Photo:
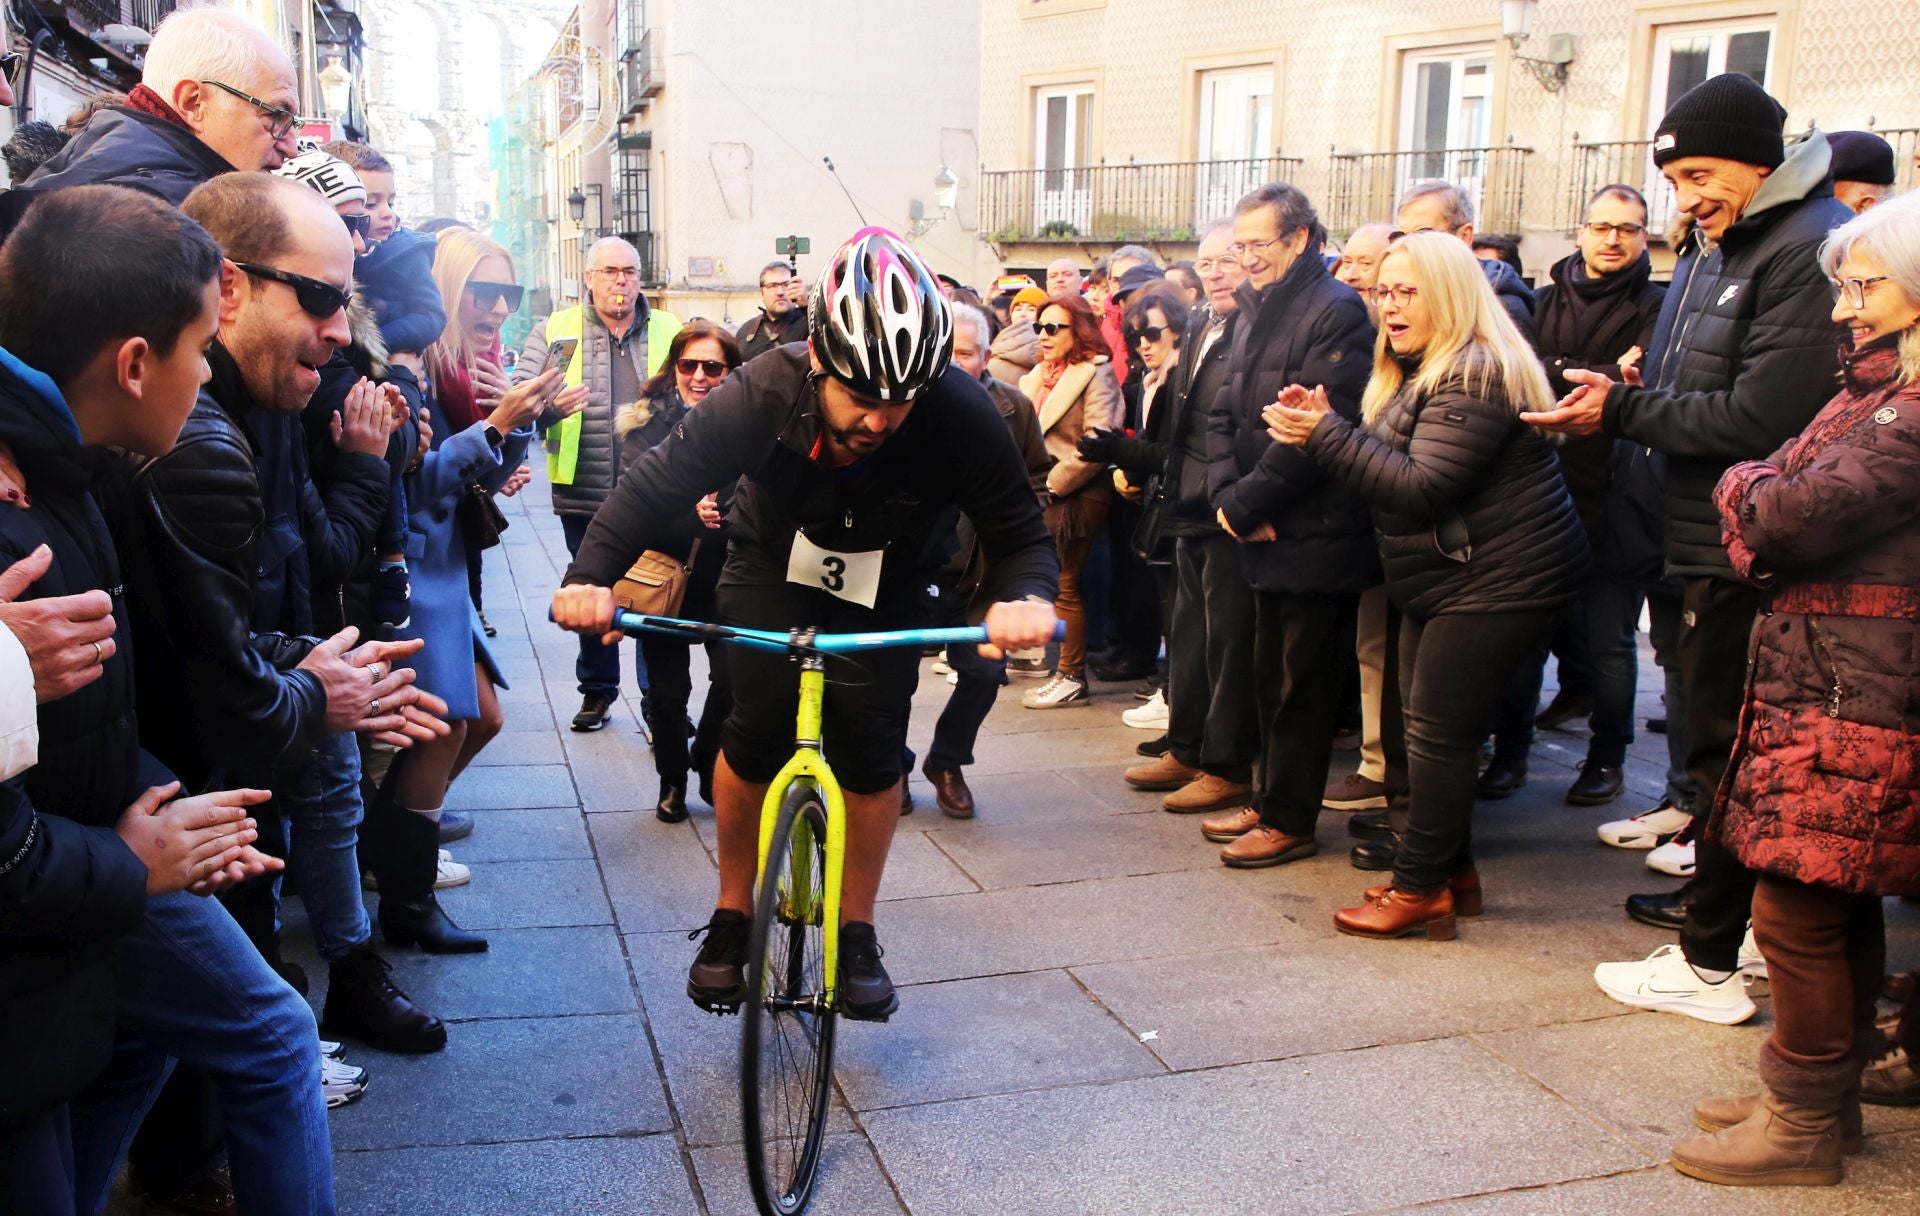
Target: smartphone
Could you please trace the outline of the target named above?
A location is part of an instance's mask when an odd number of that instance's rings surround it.
[[[578,344],[578,339],[570,338],[555,339],[550,343],[540,375],[543,375],[550,371],[559,371],[563,375],[551,383],[543,392],[543,399],[550,400],[557,396],[564,386],[564,372],[570,364]]]

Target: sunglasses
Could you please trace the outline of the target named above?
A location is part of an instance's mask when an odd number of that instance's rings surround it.
[[[1167,332],[1166,328],[1158,326],[1147,326],[1133,330],[1131,334],[1132,340],[1136,344],[1143,340],[1150,343],[1159,343]]]
[[[490,311],[498,300],[504,299],[509,312],[517,312],[521,304],[524,290],[521,285],[500,283],[478,280],[468,280],[467,289],[472,296],[477,308],[483,311]]]
[[[1048,336],[1053,336],[1064,331],[1070,331],[1072,327],[1070,323],[1045,323],[1035,325],[1036,332]]]
[[[236,262],[235,267],[251,276],[271,280],[289,286],[295,293],[301,310],[318,319],[329,319],[344,310],[350,301],[350,294],[329,283],[260,264]]]
[[[681,374],[689,377],[702,372],[710,379],[720,379],[725,377],[731,368],[724,361],[681,358],[675,364],[677,371]]]
[[[370,240],[372,219],[371,215],[342,215],[341,218],[349,232],[364,241]]]

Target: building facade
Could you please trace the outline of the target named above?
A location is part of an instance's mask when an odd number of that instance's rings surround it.
[[[1706,76],[1734,69],[1754,76],[1789,108],[1788,131],[1874,127],[1894,142],[1910,187],[1920,118],[1920,14],[1909,0],[1261,0],[987,0],[983,7],[980,229],[1006,265],[1035,267],[1064,252],[1084,261],[1127,241],[1158,242],[1169,255],[1187,256],[1195,226],[1224,213],[1247,187],[1277,176],[1303,186],[1336,236],[1370,220],[1392,220],[1393,200],[1412,180],[1441,176],[1466,187],[1478,203],[1480,230],[1521,236],[1530,268],[1541,269],[1562,253],[1585,197],[1601,184],[1623,180],[1648,191],[1657,229],[1672,215],[1671,195],[1652,168],[1646,141],[1669,101]]]

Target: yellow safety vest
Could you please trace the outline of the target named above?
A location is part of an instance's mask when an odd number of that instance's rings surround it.
[[[545,441],[550,482],[557,485],[572,485],[576,474],[582,423],[582,413],[574,413],[549,430]],[[546,321],[546,338],[549,344],[559,339],[575,339],[578,343],[564,375],[564,386],[572,387],[584,384],[584,358],[586,344],[582,342],[584,307],[576,305],[553,312]],[[673,336],[682,328],[682,322],[673,314],[655,308],[650,310],[645,330],[647,375],[651,377],[659,372]]]

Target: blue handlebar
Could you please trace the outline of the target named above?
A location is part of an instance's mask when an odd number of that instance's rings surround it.
[[[756,649],[784,652],[794,649],[789,633],[747,629],[673,618],[648,616],[618,609],[614,616],[614,626],[627,633],[646,632],[698,641],[715,640]],[[827,653],[843,653],[901,647],[977,643],[989,641],[984,625],[889,631],[815,634],[811,643],[813,649]],[[1065,638],[1065,622],[1056,622],[1055,641]]]

